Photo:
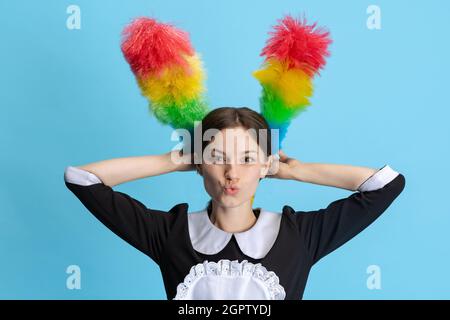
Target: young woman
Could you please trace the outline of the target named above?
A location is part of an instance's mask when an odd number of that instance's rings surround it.
[[[402,191],[405,185],[405,177],[386,165],[380,169],[346,165],[311,163],[304,163],[279,152],[279,160],[271,154],[270,133],[264,141],[249,133],[250,128],[256,131],[270,129],[264,117],[249,108],[224,108],[213,109],[202,121],[202,134],[213,127],[218,133],[210,140],[202,143],[202,164],[176,164],[177,150],[165,154],[107,160],[76,167],[70,166],[65,169],[65,184],[78,198],[88,210],[113,232],[154,260],[160,267],[168,299],[301,299],[311,267],[322,258],[358,234],[382,214]],[[150,209],[127,194],[112,190],[113,186],[129,181],[176,171],[197,170],[203,179],[205,190],[212,199],[204,209],[193,212],[185,202],[174,205],[169,211]],[[325,208],[311,212],[297,211],[288,205],[274,211],[263,208],[252,208],[253,197],[260,181],[264,177],[287,179],[341,188],[354,191],[349,197],[333,201]]]

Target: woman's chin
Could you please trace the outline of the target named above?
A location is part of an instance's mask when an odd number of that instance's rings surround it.
[[[221,206],[233,208],[231,207],[237,207],[243,204],[246,201],[244,201],[239,197],[234,197],[226,195],[222,195],[222,196],[220,199]]]

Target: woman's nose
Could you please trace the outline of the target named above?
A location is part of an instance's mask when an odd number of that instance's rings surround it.
[[[232,163],[225,165],[225,177],[230,180],[237,180],[238,178],[238,167],[236,164]]]

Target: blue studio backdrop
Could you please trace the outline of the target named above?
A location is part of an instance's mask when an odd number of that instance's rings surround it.
[[[329,29],[333,40],[325,69],[314,80],[315,90],[311,106],[292,123],[283,144],[284,152],[304,162],[340,163],[380,168],[386,163],[406,176],[406,189],[377,221],[338,250],[325,257],[312,269],[303,299],[450,299],[450,237],[450,218],[448,206],[450,115],[448,100],[450,5],[448,1],[365,0],[343,1],[199,1],[126,1],[49,0],[45,1],[0,1],[0,33],[2,41],[0,53],[0,138],[2,149],[0,160],[0,299],[167,299],[158,266],[146,256],[122,240],[97,221],[63,184],[64,168],[112,158],[166,153],[177,144],[170,139],[171,128],[160,124],[149,114],[146,100],[141,96],[133,75],[120,50],[120,37],[123,27],[136,16],[150,16],[188,31],[193,45],[202,56],[207,72],[208,97],[213,106],[247,106],[259,111],[260,84],[250,74],[261,66],[262,59],[259,55],[271,27],[285,14],[300,15]],[[151,208],[167,210],[177,203],[188,202],[192,211],[202,209],[209,199],[200,176],[193,172],[178,172],[117,185],[114,189],[129,194]],[[253,206],[279,212],[285,203],[298,210],[316,210],[352,193],[346,190],[285,180],[266,179],[261,181]],[[73,8],[79,9],[79,28],[68,27]],[[371,10],[379,10],[379,28],[370,28]],[[75,269],[81,276],[80,287],[74,288],[68,284]],[[375,270],[380,278],[376,289],[369,284]]]

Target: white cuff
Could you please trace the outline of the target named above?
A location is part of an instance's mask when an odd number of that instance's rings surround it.
[[[76,167],[70,166],[69,166],[65,169],[64,176],[64,180],[67,182],[74,184],[85,186],[87,186],[98,183],[102,183],[102,181],[94,174],[82,169]]]
[[[396,177],[397,177],[399,173],[395,171],[387,165],[385,165],[385,166],[375,173],[369,178],[359,186],[357,190],[361,192],[367,191],[371,191],[379,189],[383,187],[390,182]]]

